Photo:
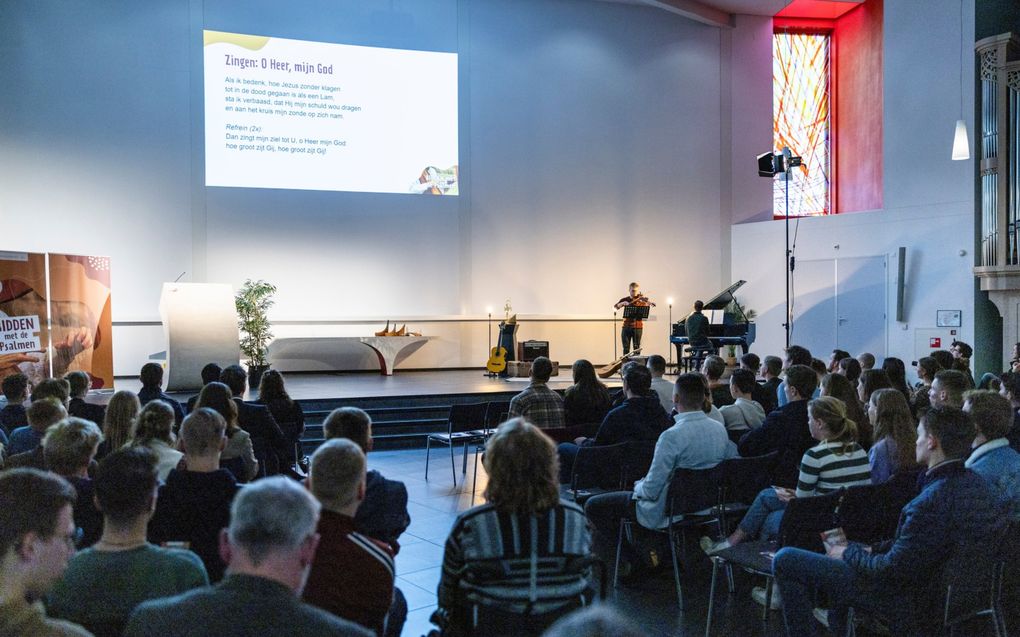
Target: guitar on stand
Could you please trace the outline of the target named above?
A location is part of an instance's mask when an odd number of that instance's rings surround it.
[[[601,378],[608,378],[616,374],[631,357],[638,355],[642,348],[638,348],[628,353],[609,364],[597,370],[597,375]]]
[[[486,368],[490,376],[506,373],[507,361],[513,359],[513,339],[516,331],[517,323],[516,315],[511,316],[512,308],[510,299],[506,299],[505,308],[505,319],[499,325],[499,333],[496,346],[491,348],[489,358],[486,364]]]

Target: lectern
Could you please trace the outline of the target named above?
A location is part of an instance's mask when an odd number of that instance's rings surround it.
[[[159,308],[167,343],[167,359],[168,371],[165,389],[169,391],[201,389],[201,368],[210,362],[224,366],[238,364],[240,356],[239,337],[233,291],[230,285],[210,283],[164,283]]]

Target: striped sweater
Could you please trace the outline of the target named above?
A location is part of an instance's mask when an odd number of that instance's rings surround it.
[[[844,487],[867,484],[871,484],[871,470],[867,454],[856,442],[849,445],[847,452],[843,452],[844,442],[823,442],[805,452],[802,458],[796,493],[797,497],[802,497],[826,494]]]
[[[474,605],[501,607],[512,612],[547,612],[586,597],[590,584],[590,573],[585,562],[590,553],[590,536],[583,510],[575,504],[561,501],[558,506],[535,516],[501,513],[490,504],[480,505],[460,514],[447,540],[438,592],[439,608],[449,614],[454,625],[465,620],[464,612]]]

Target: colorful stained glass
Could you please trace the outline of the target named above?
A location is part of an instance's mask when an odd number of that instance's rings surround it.
[[[831,210],[829,181],[830,173],[830,146],[829,36],[825,34],[776,32],[773,38],[773,80],[774,146],[778,150],[789,146],[794,156],[802,157],[803,164],[792,171],[789,186],[789,216],[809,216],[830,214]],[[783,216],[787,214],[784,176],[776,176],[774,183],[774,216]]]

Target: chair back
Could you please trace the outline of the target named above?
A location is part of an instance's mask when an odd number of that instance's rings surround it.
[[[623,489],[630,489],[636,481],[644,477],[648,472],[653,459],[656,442],[650,441],[634,441],[626,443],[628,447],[625,453],[623,461]]]
[[[1004,523],[996,531],[983,538],[957,543],[942,566],[941,591],[945,594],[942,621],[947,626],[990,611],[994,605],[994,599],[1000,575],[1003,546],[1007,540],[1007,533],[1016,530],[1016,526]],[[939,585],[937,581],[928,584]],[[934,595],[929,599],[938,599]]]
[[[667,505],[671,522],[676,517],[695,513],[709,509],[713,509],[719,504],[720,488],[718,466],[707,469],[688,469],[680,468],[674,469],[667,492]]]
[[[488,430],[495,430],[506,418],[506,416],[509,412],[509,401],[492,401],[487,404],[484,420],[484,428]]]
[[[727,459],[718,465],[719,479],[723,489],[723,501],[729,503],[739,502],[750,505],[760,491],[769,486],[769,478],[772,468],[778,457],[778,450],[768,454],[752,457]]]
[[[624,459],[629,443],[618,443],[611,445],[580,447],[575,458],[571,482],[571,489],[575,492],[579,489],[591,488],[618,489],[622,488]]]
[[[779,544],[784,547],[788,546],[816,552],[824,552],[820,534],[835,527],[834,513],[842,495],[842,491],[836,491],[828,494],[793,499],[788,503],[781,522],[779,532]]]
[[[449,434],[451,434],[483,429],[485,425],[486,414],[488,403],[470,403],[468,404],[457,404],[451,405],[448,423]]]
[[[850,540],[869,544],[893,538],[895,534],[901,512],[905,505],[917,496],[917,471],[898,474],[886,482],[878,485],[861,485],[849,487],[845,492],[835,513],[836,525],[842,527]]]

